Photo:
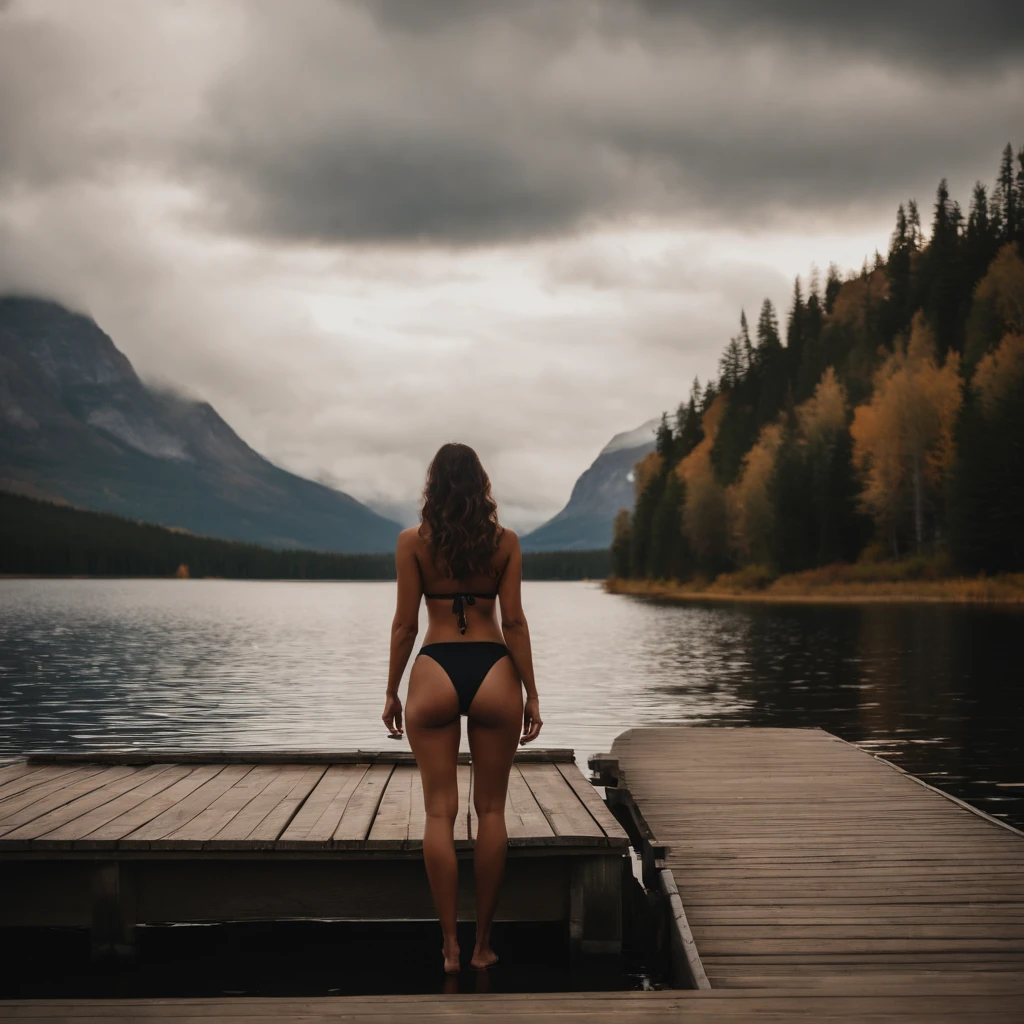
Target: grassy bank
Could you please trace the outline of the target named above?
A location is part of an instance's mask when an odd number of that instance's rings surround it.
[[[715,601],[743,601],[811,603],[826,602],[924,602],[1024,604],[1024,574],[1002,574],[994,576],[962,577],[942,573],[942,563],[921,559],[896,563],[838,564],[794,574],[774,576],[761,567],[750,567],[739,572],[723,574],[712,580],[697,580],[685,583],[662,581],[609,578],[604,585],[609,592],[643,597],[664,602]]]

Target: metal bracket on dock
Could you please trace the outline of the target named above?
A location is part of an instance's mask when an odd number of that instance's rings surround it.
[[[645,885],[660,892],[668,905],[673,986],[686,989],[711,989],[710,984],[699,955],[673,874],[667,862],[669,847],[658,841],[628,787],[618,759],[608,754],[598,754],[587,761],[593,773],[591,781],[594,785],[605,787],[608,806],[629,834],[631,841],[640,854]]]

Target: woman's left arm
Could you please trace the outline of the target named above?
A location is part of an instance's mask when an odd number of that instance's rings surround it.
[[[400,532],[396,549],[397,591],[397,603],[391,631],[390,654],[385,709],[382,718],[392,737],[399,738],[403,735],[402,706],[398,693],[400,682],[414,645],[418,630],[419,607],[422,594],[422,583],[416,562],[415,550],[416,530],[413,528]]]

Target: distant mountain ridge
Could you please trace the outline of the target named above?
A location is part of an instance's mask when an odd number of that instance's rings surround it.
[[[344,493],[283,470],[250,448],[208,403],[193,401],[149,387],[137,376],[130,362],[93,320],[44,299],[0,297],[0,487],[63,500],[72,504],[197,533],[282,548],[304,548],[351,553],[392,551],[400,526]]]
[[[655,447],[654,434],[660,419],[653,419],[632,430],[615,435],[585,472],[576,481],[567,505],[551,519],[523,537],[521,542],[525,551],[543,551],[603,549],[611,547],[613,524],[616,513],[623,508],[632,509],[634,501],[632,474],[635,463]]]

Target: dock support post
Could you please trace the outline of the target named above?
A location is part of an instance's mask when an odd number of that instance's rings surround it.
[[[573,964],[579,964],[583,958],[595,956],[620,956],[622,949],[622,858],[614,856],[587,857],[581,856],[570,859],[570,951]]]
[[[93,901],[91,925],[91,950],[94,958],[131,957],[135,952],[135,879],[131,867],[116,861],[100,861],[94,865],[92,877],[92,891]]]

